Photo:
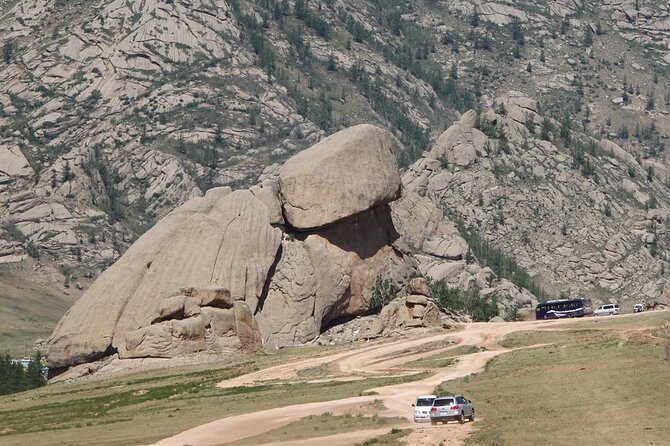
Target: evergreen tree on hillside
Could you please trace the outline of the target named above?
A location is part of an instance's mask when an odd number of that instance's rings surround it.
[[[6,395],[40,387],[46,384],[46,380],[42,373],[41,356],[38,352],[25,370],[19,362],[13,362],[12,358],[8,355],[0,355],[0,395]]]

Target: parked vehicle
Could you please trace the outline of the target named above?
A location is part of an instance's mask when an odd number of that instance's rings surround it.
[[[639,304],[635,304],[633,309],[635,313],[640,312],[642,312],[646,310],[646,306],[638,303]]]
[[[450,395],[437,397],[433,402],[433,404],[430,410],[430,416],[431,424],[435,425],[439,422],[446,423],[454,419],[464,424],[466,416],[470,421],[474,421],[475,417],[475,409],[471,401],[466,399],[463,395]]]
[[[594,313],[593,312],[591,299],[587,298],[577,298],[575,299],[569,299],[553,300],[543,303],[538,304],[536,308],[536,320],[548,319],[580,317]]]
[[[417,397],[415,403],[411,405],[414,407],[414,422],[430,421],[430,413],[433,402],[437,396],[434,395],[422,395]]]
[[[619,314],[620,312],[620,308],[618,304],[606,304],[599,306],[594,312],[594,316],[615,315]]]

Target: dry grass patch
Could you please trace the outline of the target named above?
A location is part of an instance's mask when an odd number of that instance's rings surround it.
[[[337,434],[397,425],[408,422],[405,418],[395,417],[382,417],[377,415],[367,416],[360,414],[353,414],[349,412],[343,415],[337,415],[327,412],[320,415],[308,416],[287,425],[231,444],[238,445],[253,445],[269,443],[322,437]]]
[[[356,446],[369,446],[373,445],[380,446],[402,446],[407,445],[402,439],[411,433],[411,429],[403,429],[393,428],[389,433],[360,443],[356,444]]]
[[[36,339],[48,337],[59,320],[72,305],[76,299],[65,295],[54,287],[48,287],[24,280],[0,265],[0,353],[8,353],[13,356],[18,357],[23,356],[27,349],[28,356],[32,355],[32,348]]]
[[[334,375],[330,368],[330,363],[325,363],[316,366],[302,369],[298,370],[297,375],[300,378],[322,378],[327,376]]]
[[[542,347],[519,350],[495,358],[488,363],[483,373],[448,382],[435,389],[438,394],[455,389],[473,400],[482,419],[478,423],[478,430],[471,440],[471,444],[500,446],[507,445],[519,446],[544,444],[557,445],[586,444],[596,446],[658,444],[666,444],[670,435],[670,424],[667,419],[667,409],[670,405],[670,392],[665,391],[668,387],[668,366],[664,364],[662,348],[646,342],[638,342],[632,338],[587,330],[517,333],[510,335],[504,344],[511,346],[522,346],[537,343],[552,344]],[[639,318],[637,327],[630,321],[611,321],[616,325],[620,324],[627,330],[647,325],[648,320]]]
[[[454,341],[450,339],[444,339],[446,340],[434,341],[428,342],[417,346],[412,348],[408,348],[393,352],[387,354],[379,357],[379,359],[391,359],[420,353],[424,353],[448,347],[454,343]]]

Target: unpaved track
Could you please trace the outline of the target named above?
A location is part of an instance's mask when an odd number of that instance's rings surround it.
[[[423,380],[372,389],[376,394],[323,402],[302,404],[260,411],[226,418],[205,424],[160,441],[158,445],[182,446],[186,444],[196,446],[219,445],[236,441],[281,427],[305,417],[329,412],[340,414],[354,410],[376,399],[383,401],[388,410],[383,412],[382,416],[412,417],[411,403],[417,395],[432,393],[434,387],[443,382],[481,371],[490,359],[509,350],[501,348],[497,343],[511,332],[557,327],[563,321],[530,321],[515,323],[469,323],[463,330],[375,345],[351,352],[344,352],[273,367],[219,383],[219,387],[226,388],[256,384],[266,381],[285,381],[295,376],[298,370],[327,363],[339,369],[343,375],[348,377],[397,375],[399,371],[389,369],[405,362],[429,356],[463,345],[471,345],[485,348],[487,350],[459,357],[457,365],[437,370],[435,374]],[[434,426],[410,423],[406,426],[416,429],[407,439],[409,444],[425,445],[429,444],[460,445],[472,430],[475,424],[469,423],[462,425],[456,423]],[[354,432],[306,440],[277,443],[285,446],[318,444],[337,445],[351,445],[388,432],[388,428]],[[448,347],[415,354],[393,355],[431,342],[448,340],[455,342]]]

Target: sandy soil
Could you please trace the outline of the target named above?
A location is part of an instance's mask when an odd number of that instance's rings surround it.
[[[382,400],[387,408],[381,415],[405,417],[412,420],[412,403],[417,395],[432,393],[434,387],[443,382],[481,371],[490,359],[509,350],[500,347],[498,342],[511,332],[547,328],[549,323],[553,329],[563,321],[530,321],[517,323],[470,323],[461,331],[427,335],[366,347],[361,349],[269,368],[219,383],[219,387],[225,388],[256,384],[267,381],[285,381],[296,374],[297,370],[328,363],[331,369],[339,369],[342,376],[353,378],[395,375],[403,371],[391,368],[405,362],[429,356],[464,345],[484,347],[483,351],[459,357],[458,363],[448,368],[435,370],[433,375],[423,380],[372,389],[377,394],[324,402],[302,404],[266,410],[222,419],[193,428],[156,443],[160,445],[182,446],[186,444],[196,446],[220,445],[263,433],[298,420],[303,417],[329,412],[340,414],[354,410],[376,399]],[[460,445],[476,426],[476,422],[463,424],[453,423],[435,426],[408,422],[406,426],[414,430],[406,439],[409,445]],[[349,445],[386,433],[390,429],[386,428],[347,433],[312,439],[279,443],[272,445],[308,445],[312,444]],[[431,342],[449,340],[453,342],[447,347],[424,352],[387,357]]]

